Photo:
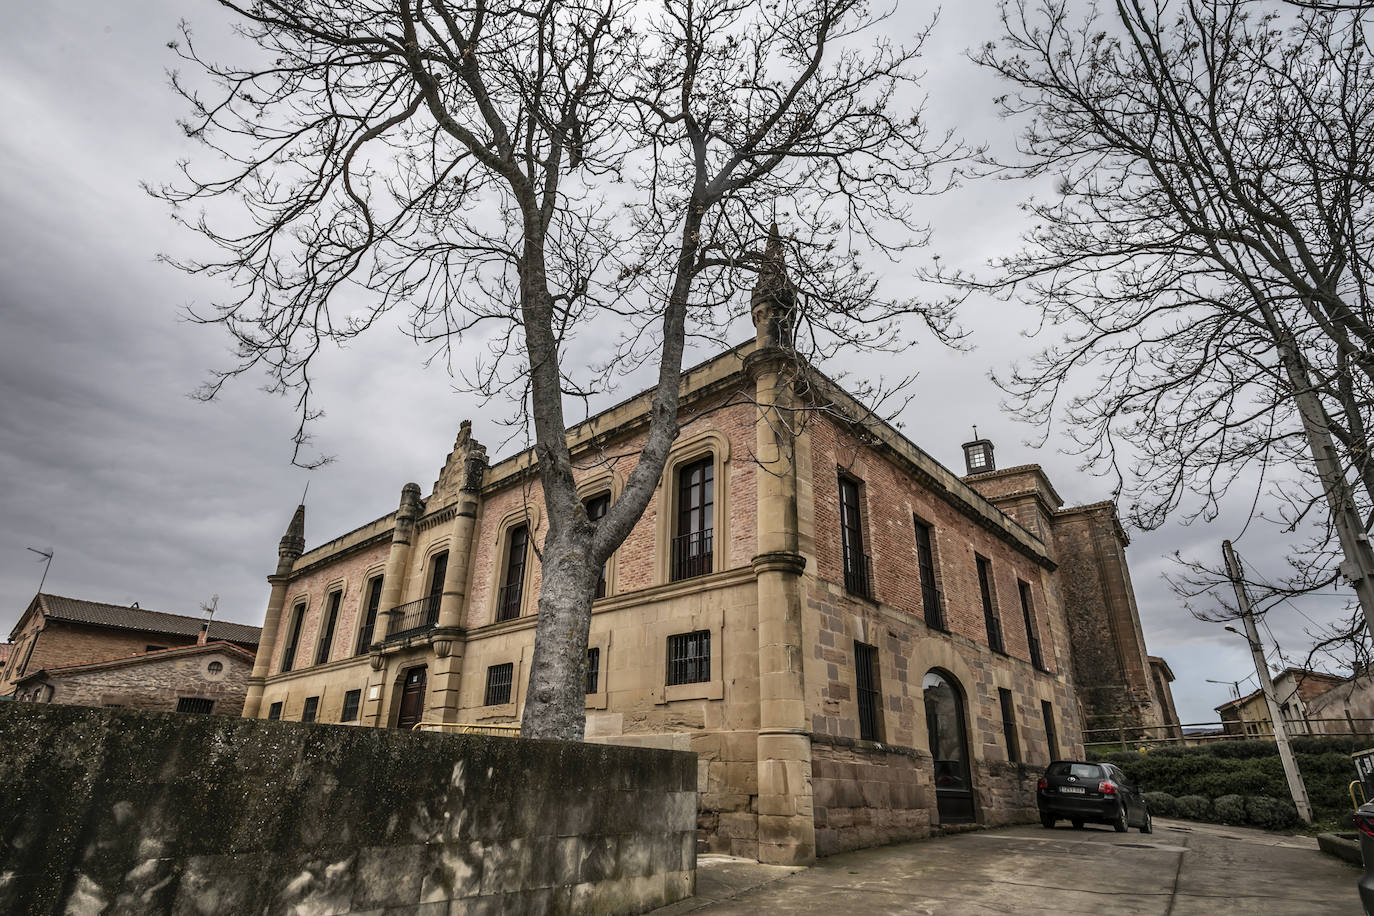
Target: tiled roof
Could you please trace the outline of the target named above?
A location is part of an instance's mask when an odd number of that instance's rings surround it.
[[[216,642],[212,641],[204,645],[196,644],[146,652],[109,659],[52,667],[35,672],[21,679],[21,682],[45,676],[62,676],[83,671],[159,661],[171,656],[183,656],[197,654],[218,654],[225,653],[250,664],[254,661],[254,654],[234,644],[222,641]]]
[[[185,636],[194,638],[199,634],[203,618],[178,615],[132,607],[94,602],[41,593],[38,598],[45,616],[52,619],[129,630]],[[224,621],[211,621],[207,639],[214,641],[223,641],[256,647],[260,641],[261,628]]]

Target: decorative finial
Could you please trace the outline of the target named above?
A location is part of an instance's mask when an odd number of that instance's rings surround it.
[[[972,425],[973,435],[973,440],[977,440],[979,438],[976,424]]]

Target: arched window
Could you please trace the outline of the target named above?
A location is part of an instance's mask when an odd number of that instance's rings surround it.
[[[957,682],[951,675],[934,668],[925,675],[922,683],[928,735],[929,748],[933,761],[938,813],[941,823],[972,822],[975,818],[965,726],[964,699]]]

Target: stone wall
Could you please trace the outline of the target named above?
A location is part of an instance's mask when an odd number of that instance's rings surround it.
[[[934,807],[931,758],[927,752],[907,748],[866,746],[847,739],[812,735],[813,793],[817,855],[824,856],[851,850],[929,837],[931,830],[931,811]]]
[[[139,659],[60,672],[27,682],[16,692],[20,699],[39,699],[45,690],[51,690],[50,702],[63,705],[112,706],[156,711],[175,712],[181,698],[196,698],[212,701],[211,714],[237,716],[241,714],[246,693],[246,681],[252,667],[251,657],[236,649],[211,646],[142,655]]]
[[[0,703],[0,797],[5,798],[0,912],[18,914],[448,913],[453,900],[461,913],[542,912],[638,913],[693,894],[695,879],[696,764],[691,754],[654,749],[300,725],[296,723]]]
[[[974,778],[980,809],[979,823],[984,826],[998,826],[1009,824],[1033,822],[1039,818],[1035,792],[1038,779],[1044,770],[1044,764],[1030,765],[988,760],[978,765]]]

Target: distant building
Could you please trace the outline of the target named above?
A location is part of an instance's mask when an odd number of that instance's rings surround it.
[[[55,669],[195,644],[200,640],[204,622],[203,618],[164,613],[131,606],[112,605],[42,593],[35,596],[11,632],[12,654],[0,680],[0,695],[13,694],[20,679],[40,669]],[[205,640],[230,643],[251,653],[256,652],[261,628],[223,621],[211,621]]]
[[[228,642],[211,642],[147,652],[113,659],[40,669],[17,680],[14,695],[16,700],[33,702],[231,715],[240,715],[255,653]]]
[[[1365,667],[1352,677],[1344,678],[1304,702],[1312,734],[1355,735],[1374,735],[1374,672]]]
[[[1346,680],[1338,676],[1294,667],[1290,667],[1273,677],[1276,698],[1289,735],[1301,735],[1317,733],[1308,720],[1311,716],[1308,703]],[[1230,736],[1261,737],[1273,735],[1273,724],[1262,691],[1258,690],[1215,707],[1226,734]]]
[[[10,642],[0,643],[0,683],[4,683],[5,673],[11,660],[14,647],[13,643]]]

